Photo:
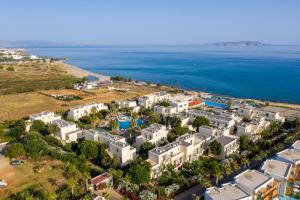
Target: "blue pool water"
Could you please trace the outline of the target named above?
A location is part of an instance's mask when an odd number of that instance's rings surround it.
[[[119,46],[85,47],[45,48],[29,48],[28,50],[33,53],[38,55],[58,57],[66,58],[68,63],[78,66],[91,71],[113,76],[123,76],[138,80],[151,81],[183,88],[209,92],[236,97],[249,98],[255,98],[264,100],[279,101],[293,103],[300,103],[300,46],[272,46],[272,45],[253,47],[227,47],[205,46],[194,46]]]
[[[126,116],[127,119],[126,120],[118,121],[119,123],[119,129],[128,129],[130,126],[131,119],[130,118]],[[140,119],[137,120],[137,125],[140,126],[142,125],[143,121]]]
[[[206,101],[204,101],[205,105],[206,105],[210,107],[213,107],[222,109],[226,109],[229,107],[225,104],[211,101],[204,100]]]

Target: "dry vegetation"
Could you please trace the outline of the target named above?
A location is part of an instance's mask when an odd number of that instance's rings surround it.
[[[0,75],[0,95],[27,92],[35,91],[43,89],[68,88],[72,86],[72,84],[79,80],[79,79],[71,75],[64,71],[63,67],[63,63],[59,62],[48,63],[40,62],[28,62],[22,63],[1,64]],[[14,70],[7,70],[12,69]]]
[[[50,90],[40,90],[42,91],[24,93],[4,95],[0,95],[0,121],[17,119],[36,113],[46,110],[55,111],[66,110],[76,105],[92,102],[98,102],[109,103],[112,101],[120,99],[128,99],[151,93],[160,90],[159,88],[154,88],[142,86],[137,86],[125,84],[114,85],[114,87],[119,88],[123,88],[130,89],[127,91],[110,91],[107,89],[101,89],[85,91],[78,91],[70,89]],[[50,96],[59,94],[71,94],[80,96],[83,99],[69,102],[60,101]]]
[[[9,196],[30,187],[41,188],[46,191],[53,193],[62,185],[66,183],[66,181],[63,176],[60,162],[56,161],[57,162],[46,162],[42,164],[38,173],[33,172],[33,164],[29,162],[26,163],[22,166],[18,167],[14,167],[9,165],[9,160],[0,155],[0,178],[4,179],[9,185],[4,189],[0,189],[0,199],[5,199]]]

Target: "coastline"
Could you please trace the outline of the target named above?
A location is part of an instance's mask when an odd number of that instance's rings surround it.
[[[68,64],[62,61],[60,61],[64,70],[68,73],[76,77],[81,78],[89,76],[92,76],[98,78],[99,81],[105,81],[110,80],[110,76],[108,76],[96,73],[80,68],[80,67]]]

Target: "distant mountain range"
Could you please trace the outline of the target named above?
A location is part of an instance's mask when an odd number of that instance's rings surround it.
[[[220,42],[208,44],[208,45],[221,46],[265,46],[268,44],[265,44],[259,41],[238,41],[236,42]]]
[[[89,45],[77,43],[53,42],[54,41],[40,40],[21,40],[19,41],[0,41],[0,47],[17,48],[41,47],[93,47],[114,46],[124,46],[122,45],[99,45],[97,44],[93,45]],[[259,41],[239,41],[237,42],[222,42],[203,44],[203,45],[216,46],[264,46],[269,45],[263,43]],[[124,45],[127,46],[149,46],[147,45]],[[166,45],[149,45],[150,46],[164,46]],[[190,46],[199,46],[197,45],[187,45]],[[180,45],[175,45],[176,46],[182,46]],[[174,45],[171,45],[169,46],[173,46]],[[203,46],[202,45],[198,45],[201,46]],[[181,45],[184,46],[186,45]]]
[[[71,43],[57,42],[42,40],[21,40],[19,41],[0,41],[0,47],[16,48],[20,48],[37,47],[72,47],[79,46],[83,46],[85,45]]]

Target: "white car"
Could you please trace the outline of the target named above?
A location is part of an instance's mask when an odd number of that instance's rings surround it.
[[[0,189],[2,187],[6,187],[7,185],[7,184],[4,179],[0,179]]]

